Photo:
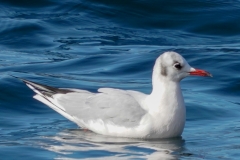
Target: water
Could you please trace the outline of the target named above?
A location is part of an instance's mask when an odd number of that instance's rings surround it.
[[[0,84],[0,159],[141,159],[239,159],[240,155],[240,98],[240,76],[239,72],[240,48],[240,1],[224,1],[220,0],[204,1],[197,0],[167,1],[143,0],[139,1],[127,0],[97,0],[70,0],[60,1],[54,0],[31,1],[4,0],[0,1],[0,71],[1,75]],[[151,73],[155,58],[161,53],[169,50],[177,51],[182,54],[192,66],[206,70],[214,74],[213,78],[192,77],[185,79],[181,83],[187,109],[187,118],[185,130],[181,138],[149,141],[106,137],[89,132],[85,132],[43,104],[33,99],[33,92],[21,82],[9,76],[10,74],[58,87],[79,88],[95,91],[100,87],[115,87],[123,89],[131,89],[151,93]]]

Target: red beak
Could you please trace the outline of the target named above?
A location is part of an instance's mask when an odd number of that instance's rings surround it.
[[[212,77],[212,75],[208,72],[203,70],[197,69],[194,70],[196,71],[192,71],[188,73],[191,75],[203,76],[207,76]]]

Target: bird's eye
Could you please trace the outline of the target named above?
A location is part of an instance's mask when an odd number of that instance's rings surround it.
[[[180,63],[175,63],[174,66],[176,69],[180,70],[182,67]]]

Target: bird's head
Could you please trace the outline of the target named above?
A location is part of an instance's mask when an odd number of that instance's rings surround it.
[[[175,52],[165,52],[157,58],[154,68],[154,70],[154,74],[158,74],[160,78],[164,78],[168,79],[172,81],[180,81],[184,78],[191,75],[202,76],[208,76],[212,77],[212,76],[209,72],[191,67],[185,59],[179,54]],[[155,72],[159,72],[157,73],[155,73]]]

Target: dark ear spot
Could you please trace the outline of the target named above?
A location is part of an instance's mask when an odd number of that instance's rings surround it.
[[[173,65],[180,62],[177,61],[174,61],[173,64]]]
[[[167,76],[167,68],[165,67],[161,64],[161,75],[166,76]]]

